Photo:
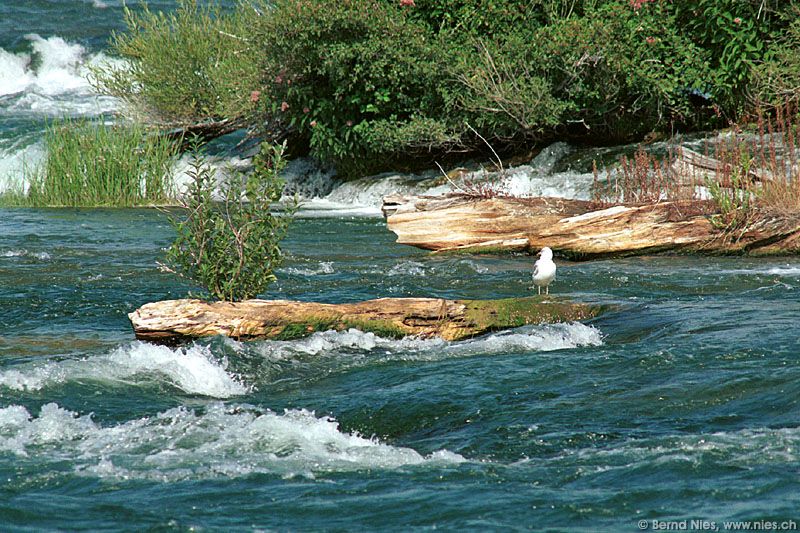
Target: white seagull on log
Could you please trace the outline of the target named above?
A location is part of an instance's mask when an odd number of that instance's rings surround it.
[[[549,294],[549,284],[555,279],[556,273],[556,265],[553,261],[553,251],[548,247],[543,247],[539,254],[540,258],[534,263],[533,278],[533,283],[537,286],[538,294],[541,294],[541,287],[545,287],[546,294]]]

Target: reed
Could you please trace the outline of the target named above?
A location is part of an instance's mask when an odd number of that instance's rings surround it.
[[[37,207],[75,206],[82,207],[112,206],[119,207],[165,204],[174,198],[172,169],[177,153],[177,143],[155,134],[138,124],[115,125],[97,124],[87,120],[65,119],[52,123],[47,127],[44,138],[46,155],[42,163],[25,169],[24,178],[28,185],[27,191],[15,190],[6,196],[4,203]]]
[[[593,166],[594,180],[592,191],[592,200],[600,206],[607,206],[625,203],[632,204],[656,203],[662,201],[684,201],[697,199],[696,186],[698,181],[693,177],[681,175],[675,164],[678,157],[679,147],[670,146],[666,155],[662,159],[647,151],[641,146],[630,156],[622,155],[616,166],[606,172],[603,180],[595,162]]]
[[[717,228],[725,230],[741,229],[764,217],[800,218],[800,115],[796,106],[787,104],[769,115],[760,110],[756,112],[747,131],[734,125],[726,135],[713,142],[707,142],[702,167],[695,166],[682,157],[683,147],[676,145],[670,148],[667,155],[661,159],[639,147],[633,156],[623,156],[613,168],[605,170],[604,175],[594,166],[593,201],[601,207],[624,203],[643,204],[665,201],[680,201],[698,204],[709,199],[715,202],[718,213],[711,218]]]

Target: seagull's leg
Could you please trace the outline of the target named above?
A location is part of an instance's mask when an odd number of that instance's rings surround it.
[[[549,295],[549,285],[547,285],[546,288],[546,295]]]
[[[539,295],[541,295],[541,286],[537,285],[538,296]]]

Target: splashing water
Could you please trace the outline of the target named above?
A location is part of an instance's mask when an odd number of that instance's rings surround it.
[[[83,416],[50,403],[43,406],[35,418],[23,407],[15,405],[0,409],[0,450],[25,457],[35,453],[55,461],[69,456],[78,473],[91,476],[166,481],[220,477],[237,477],[260,473],[314,477],[317,473],[375,469],[394,469],[427,464],[456,464],[465,460],[462,456],[445,451],[438,451],[425,457],[411,449],[393,446],[353,433],[342,433],[337,422],[329,417],[319,417],[306,410],[291,410],[278,414],[248,406],[226,406],[220,403],[209,404],[202,412],[179,407],[155,415],[107,427],[97,424],[90,415]]]
[[[90,380],[115,384],[124,383],[136,378],[141,384],[150,381],[156,376],[186,393],[221,398],[226,398],[247,393],[249,389],[226,371],[227,360],[217,361],[207,347],[197,345],[184,349],[172,349],[140,342],[136,342],[129,346],[120,348],[106,355],[77,360],[67,360],[42,364],[24,365],[0,372],[0,386],[13,390],[39,390],[73,381]]]

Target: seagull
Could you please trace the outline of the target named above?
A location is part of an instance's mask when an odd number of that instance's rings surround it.
[[[533,282],[537,287],[539,296],[543,285],[545,288],[546,294],[549,294],[549,284],[555,279],[556,273],[556,265],[552,260],[553,255],[552,250],[548,247],[543,247],[539,254],[540,258],[535,263],[533,273]]]

